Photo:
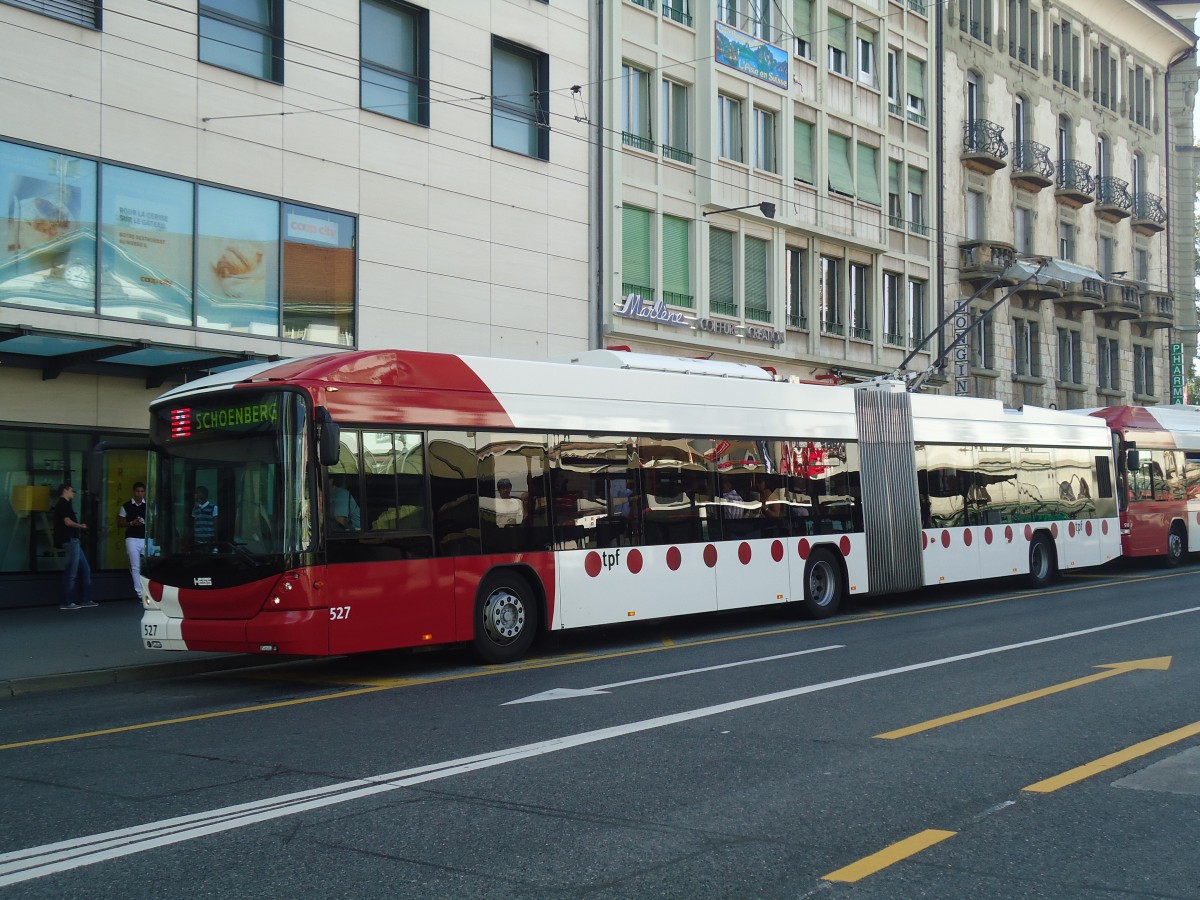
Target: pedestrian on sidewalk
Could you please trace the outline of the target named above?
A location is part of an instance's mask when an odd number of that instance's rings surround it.
[[[141,589],[140,574],[141,560],[145,553],[145,536],[146,490],[145,484],[139,481],[133,485],[132,498],[123,504],[118,515],[118,524],[126,530],[125,546],[130,565],[134,589],[134,598],[141,603]]]
[[[59,498],[54,509],[54,536],[56,548],[65,549],[65,565],[63,577],[63,597],[59,608],[69,610],[98,606],[91,598],[91,570],[80,540],[80,535],[87,530],[87,525],[81,522],[73,506],[75,488],[65,481],[59,488]],[[75,602],[77,584],[81,603]]]

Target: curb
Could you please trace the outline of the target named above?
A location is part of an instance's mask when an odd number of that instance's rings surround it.
[[[84,687],[132,682],[212,672],[277,665],[286,660],[275,657],[247,656],[224,656],[215,658],[115,667],[58,674],[0,680],[0,698],[21,696]]]

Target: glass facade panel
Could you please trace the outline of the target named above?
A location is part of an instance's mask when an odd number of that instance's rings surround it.
[[[193,275],[193,185],[188,182],[113,166],[103,166],[102,175],[100,310],[102,314],[164,324],[191,325],[193,321],[192,291]]]
[[[17,303],[49,309],[91,313],[96,309],[96,164],[91,161],[0,141],[0,302]]]
[[[279,332],[279,204],[275,201],[202,186],[198,188],[197,287],[197,324],[204,327],[257,335],[278,336]]]
[[[352,217],[284,203],[283,280],[282,305],[284,336],[288,338],[352,346],[355,338],[355,270],[356,222]]]

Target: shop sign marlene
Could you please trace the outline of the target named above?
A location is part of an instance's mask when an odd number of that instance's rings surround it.
[[[690,317],[681,312],[669,309],[662,299],[648,304],[641,295],[632,293],[616,303],[614,314],[619,317],[639,320],[673,327],[690,328],[696,331],[742,338],[776,345],[784,343],[785,335],[780,331],[756,325],[745,325],[718,319]]]

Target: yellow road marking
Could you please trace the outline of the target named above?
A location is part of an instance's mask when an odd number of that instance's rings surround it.
[[[955,713],[903,728],[876,735],[878,739],[892,740],[902,738],[974,717],[983,715],[1103,680],[1118,675],[1137,670],[1167,670],[1173,658],[1168,656],[1097,666],[1107,671],[1054,685],[985,705]]]
[[[1109,770],[1132,760],[1149,754],[1172,744],[1200,734],[1200,721],[1136,744],[1055,776],[1025,787],[1024,791],[1040,793],[1049,793]]]
[[[896,843],[878,852],[840,869],[823,876],[823,880],[850,883],[856,882],[900,861],[919,853],[940,842],[954,836],[957,832],[932,829],[928,829]]]
[[[549,658],[502,666],[484,666],[466,673],[413,679],[399,679],[358,689],[190,716],[128,725],[94,731],[31,740],[0,745],[0,751],[110,735],[240,714],[258,712],[310,703],[341,699],[395,688],[434,684],[511,672],[571,665],[709,645],[828,628],[849,626],[911,616],[954,611],[1018,600],[1091,590],[1093,584],[1045,591],[1020,593],[988,599],[903,612],[830,620],[799,626],[693,641],[667,646],[660,645],[608,654],[590,655],[580,658],[573,654],[564,658]],[[1182,577],[1195,573],[1187,571],[1114,580],[1114,584]]]

